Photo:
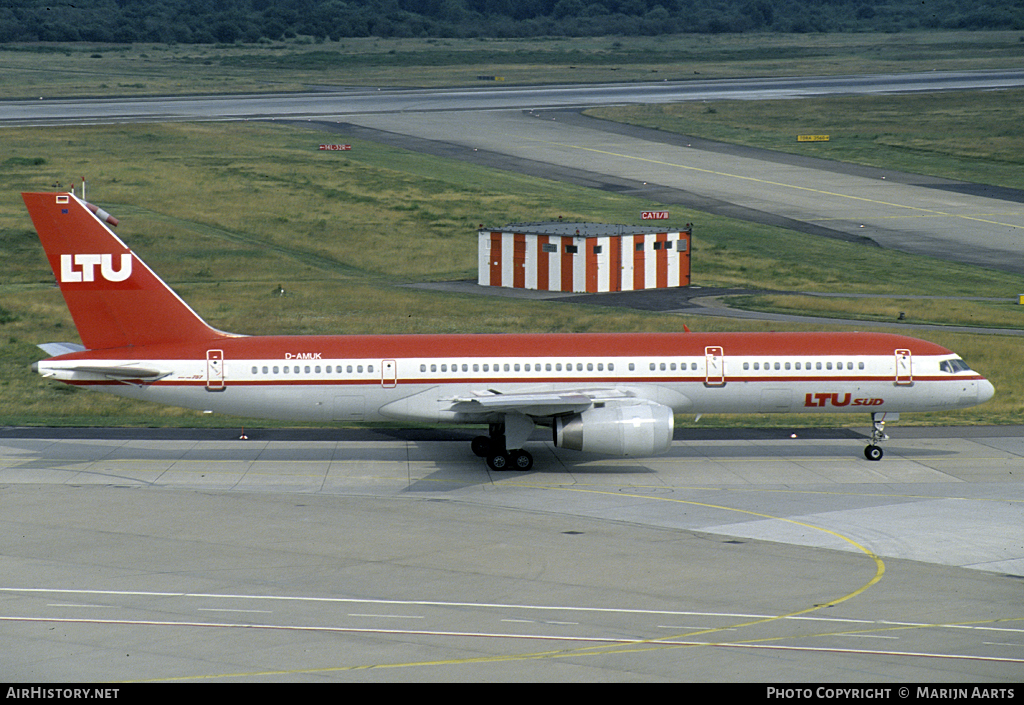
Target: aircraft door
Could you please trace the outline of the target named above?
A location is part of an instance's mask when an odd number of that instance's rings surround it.
[[[912,358],[911,351],[906,349],[897,349],[895,352],[895,384],[902,386],[909,386],[913,384],[912,369]]]
[[[705,348],[706,366],[706,378],[705,385],[711,387],[720,387],[725,385],[724,356],[724,351],[722,347],[718,346],[709,346]]]
[[[394,388],[397,384],[397,364],[395,360],[384,360],[381,362],[382,376],[382,386],[386,388]]]
[[[207,364],[206,387],[208,391],[222,391],[225,387],[224,355],[222,350],[207,350]]]

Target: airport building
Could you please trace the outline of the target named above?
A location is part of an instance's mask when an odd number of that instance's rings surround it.
[[[686,286],[690,284],[691,229],[657,232],[627,225],[557,222],[511,224],[497,230],[479,230],[478,281],[479,285],[581,293],[612,292]]]

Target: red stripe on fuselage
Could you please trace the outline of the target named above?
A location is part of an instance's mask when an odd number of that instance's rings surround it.
[[[223,338],[207,342],[164,344],[141,347],[94,350],[60,356],[61,360],[88,359],[122,359],[151,360],[206,359],[206,349],[222,349],[226,360],[280,360],[302,363],[320,360],[433,358],[528,358],[703,357],[707,346],[722,347],[726,358],[737,356],[800,357],[891,355],[898,349],[908,349],[914,355],[950,355],[950,351],[933,343],[898,335],[874,333],[661,333],[597,334],[408,335],[380,336],[347,335],[341,336],[262,336]]]

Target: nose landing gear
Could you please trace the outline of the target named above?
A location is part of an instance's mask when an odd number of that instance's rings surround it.
[[[896,422],[899,418],[899,414],[873,413],[872,418],[873,428],[871,438],[871,442],[864,450],[864,454],[867,460],[872,461],[877,461],[881,460],[884,454],[882,448],[877,444],[890,438],[884,433],[884,429],[886,418]]]

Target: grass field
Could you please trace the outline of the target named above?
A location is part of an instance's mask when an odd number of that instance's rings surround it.
[[[601,307],[464,296],[404,288],[410,282],[475,278],[477,226],[553,218],[630,223],[639,211],[663,205],[431,157],[333,134],[259,123],[207,123],[66,128],[6,129],[0,132],[0,424],[250,425],[254,423],[120,400],[43,381],[28,370],[41,342],[78,340],[18,194],[89,179],[89,198],[123,220],[117,232],[212,325],[227,330],[252,334],[557,331],[729,330],[806,329],[810,328],[652,314]],[[1005,33],[892,35],[677,37],[662,41],[599,39],[585,45],[567,40],[429,42],[425,40],[361,41],[319,45],[301,41],[267,47],[0,47],[6,97],[34,95],[43,86],[53,95],[173,93],[296,89],[311,85],[448,85],[477,83],[476,74],[504,75],[508,83],[577,80],[659,80],[666,78],[1000,67],[1019,61],[1019,37]],[[673,225],[695,222],[694,284],[802,291],[1010,298],[1024,292],[1024,278],[804,235],[673,207]],[[886,159],[890,152],[930,154],[938,168],[966,168],[963,178],[1001,184],[981,169],[1020,169],[1019,94],[1004,105],[1002,94],[969,94],[951,103],[948,95],[932,109],[887,97],[841,109],[808,101],[779,101],[768,118],[759,120],[739,104],[692,107],[698,112],[662,118],[708,130],[722,140],[755,132],[759,145],[779,150],[797,124],[783,124],[787,111],[804,104],[821,117],[800,131],[841,133],[821,121],[836,111],[875,117],[891,126],[854,129],[897,137],[854,140],[864,159]],[[915,417],[921,423],[1024,423],[1019,401],[1024,390],[1017,338],[932,332],[918,335],[957,350],[1000,390],[995,400],[975,410]],[[1020,311],[1007,304],[968,300],[951,305],[876,299],[865,302],[828,300],[835,314],[879,321],[905,310],[915,321],[936,320],[962,325],[1021,327]],[[826,425],[864,421],[846,417],[752,416],[702,420],[702,424]],[[799,310],[823,300],[773,298],[748,299],[743,305]],[[839,152],[846,138],[802,148],[832,158],[852,158]],[[908,128],[925,112],[935,113],[921,129],[931,140],[922,147]],[[318,152],[319,142],[352,142],[352,152]],[[986,151],[960,154],[972,140]],[[289,296],[271,296],[280,284]]]
[[[307,90],[311,87],[380,86],[424,87],[482,85],[481,76],[497,78],[490,85],[681,80],[734,77],[820,75],[1004,68],[1019,68],[1021,32],[931,32],[888,34],[729,34],[644,37],[555,38],[520,40],[471,39],[347,39],[337,42],[318,42],[302,37],[287,41],[254,45],[96,45],[0,44],[0,75],[4,75],[4,99],[77,96],[178,94]]]
[[[500,172],[351,139],[352,152],[320,153],[315,147],[327,137],[311,130],[254,123],[241,123],[4,130],[7,165],[0,173],[0,257],[4,263],[0,292],[0,393],[5,399],[0,424],[132,424],[229,425],[254,423],[147,405],[74,390],[36,378],[28,366],[41,356],[34,344],[78,339],[18,194],[90,174],[89,198],[122,219],[118,233],[214,327],[249,334],[558,331],[644,331],[766,329],[767,325],[661,315],[600,307],[451,295],[400,287],[405,282],[475,278],[477,226],[548,217],[631,223],[639,210],[659,205],[629,197]],[[780,288],[877,293],[880,279],[906,293],[999,295],[1024,289],[1021,277],[802,235],[674,208],[673,220],[696,222],[694,280],[697,285],[763,286],[765,280]],[[931,333],[920,335],[959,351],[1005,393],[978,410],[925,416],[925,422],[1021,422],[1017,399],[1024,385],[1014,361],[1020,344],[1016,339]],[[702,420],[706,423],[831,424],[837,419],[757,416]],[[280,284],[290,293],[284,298],[271,295]],[[968,304],[957,316],[974,317]]]

